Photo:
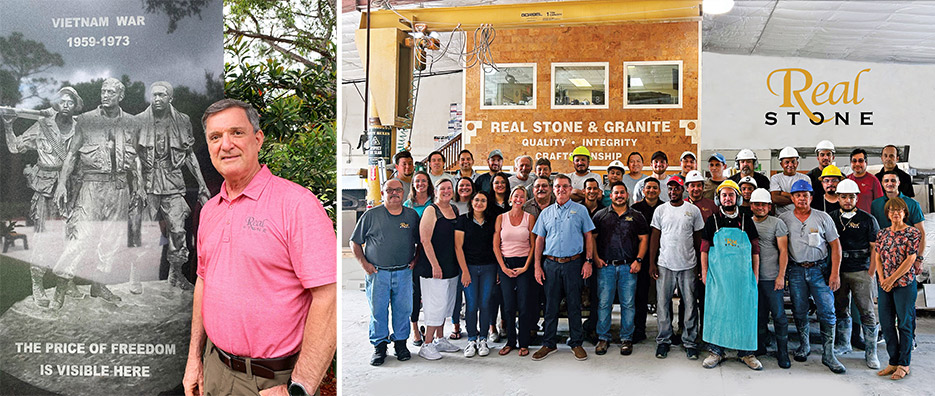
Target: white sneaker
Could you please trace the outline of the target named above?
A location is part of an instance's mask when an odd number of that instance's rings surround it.
[[[445,338],[437,338],[433,341],[438,352],[457,352],[461,349],[452,344]]]
[[[442,358],[442,355],[438,351],[435,344],[431,343],[424,343],[420,349],[418,355],[428,360],[437,360]]]
[[[482,356],[486,356],[490,354],[490,350],[485,339],[482,339],[478,341],[478,355]]]
[[[469,341],[467,345],[464,350],[464,355],[466,358],[470,358],[476,355],[477,351],[477,348],[476,341]]]

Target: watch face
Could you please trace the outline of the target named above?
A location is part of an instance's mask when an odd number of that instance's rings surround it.
[[[308,394],[302,385],[298,383],[294,382],[292,382],[288,387],[288,391],[290,396],[307,396]]]

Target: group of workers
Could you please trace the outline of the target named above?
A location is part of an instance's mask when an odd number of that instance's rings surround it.
[[[614,160],[607,168],[606,179],[590,170],[590,150],[579,146],[570,155],[575,172],[553,175],[550,160],[517,156],[513,175],[502,172],[503,154],[499,149],[489,152],[485,174],[474,171],[471,151],[460,152],[457,171],[446,174],[444,154],[435,151],[428,156],[428,171],[415,171],[412,155],[404,150],[395,156],[396,174],[383,184],[383,203],[361,215],[350,240],[354,254],[366,272],[366,291],[372,312],[368,336],[374,348],[371,365],[383,365],[392,340],[398,361],[411,358],[406,344],[411,331],[420,356],[432,360],[462,349],[447,340],[461,338],[461,295],[468,341],[463,350],[464,357],[486,356],[504,331],[506,340],[497,354],[528,356],[543,313],[541,346],[531,357],[541,361],[557,351],[557,323],[563,307],[571,330],[567,342],[576,360],[588,359],[582,341],[592,338],[596,355],[604,355],[617,337],[622,355],[631,355],[634,343],[645,340],[648,311],[654,308],[658,324],[655,357],[667,358],[672,344],[681,345],[688,360],[697,360],[703,347],[707,352],[702,367],[713,368],[726,360],[727,350],[736,350],[741,361],[754,371],[764,368],[759,360],[775,342],[775,358],[781,368],[790,368],[788,323],[783,304],[784,289],[789,292],[798,344],[791,357],[801,363],[810,355],[809,298],[815,302],[821,337],[821,362],[836,374],[847,368],[835,357],[856,347],[864,350],[866,366],[895,380],[907,376],[914,342],[916,275],[920,273],[924,246],[923,215],[913,195],[911,177],[897,167],[899,149],[889,144],[882,152],[883,169],[875,175],[868,173],[867,151],[858,148],[850,153],[850,175],[834,165],[835,147],[829,140],[815,146],[819,166],[807,173],[798,173],[800,155],[790,146],[779,153],[782,172],[769,177],[757,172],[757,157],[751,149],[741,150],[734,159],[737,172],[728,178],[726,157],[716,152],[707,159],[710,176],[704,176],[692,151],[680,155],[680,172],[667,176],[668,156],[660,150],[651,155],[651,175],[643,174],[643,154],[631,152],[626,165]],[[876,350],[878,331],[882,331],[890,361],[881,369]],[[610,332],[613,303],[621,305],[619,333]],[[449,316],[455,329],[446,339],[443,326]],[[582,323],[583,300],[589,300],[589,317]],[[421,305],[425,327],[418,326]],[[678,291],[678,312],[671,303]],[[879,322],[874,309],[875,298],[879,306]]]

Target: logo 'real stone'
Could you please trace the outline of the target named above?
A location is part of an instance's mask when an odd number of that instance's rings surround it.
[[[242,229],[247,229],[253,231],[261,232],[266,233],[268,219],[258,220],[251,216],[245,219],[245,224]]]

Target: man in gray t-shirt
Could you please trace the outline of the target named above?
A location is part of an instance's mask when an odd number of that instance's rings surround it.
[[[809,343],[808,296],[812,297],[816,304],[823,346],[822,363],[835,373],[843,373],[847,370],[836,358],[834,354],[835,317],[833,292],[840,287],[841,246],[838,233],[832,218],[823,211],[813,210],[810,206],[812,189],[809,180],[799,180],[792,185],[790,193],[793,209],[778,216],[787,226],[789,233],[789,266],[786,273],[789,283],[790,293],[793,304],[793,317],[802,342],[794,355],[796,361],[805,362],[810,351]],[[826,283],[823,271],[829,264],[830,258],[830,275]]]
[[[409,360],[411,355],[406,346],[406,340],[410,332],[410,317],[412,309],[412,268],[415,264],[416,246],[419,242],[419,216],[414,209],[402,207],[403,188],[399,180],[391,179],[383,185],[385,204],[366,211],[359,220],[352,234],[350,242],[354,255],[366,273],[365,289],[371,310],[369,337],[374,350],[370,365],[379,366],[385,361],[388,341],[394,341],[396,357],[399,361]],[[392,334],[388,333],[389,309],[392,309]]]
[[[788,230],[786,224],[776,217],[768,215],[771,204],[771,197],[768,190],[760,188],[753,191],[751,195],[751,203],[750,207],[759,236],[758,240],[760,256],[759,267],[758,298],[758,345],[757,354],[765,354],[768,334],[767,324],[771,315],[773,319],[777,342],[777,360],[780,368],[789,368],[791,364],[788,355],[788,326],[783,304],[783,291],[785,284],[785,276],[788,259],[787,243],[788,239]]]

